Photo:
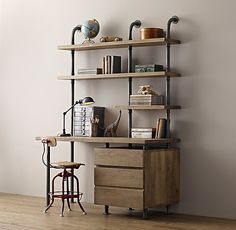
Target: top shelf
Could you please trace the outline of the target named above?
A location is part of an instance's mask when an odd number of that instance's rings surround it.
[[[152,38],[154,39],[136,40],[121,41],[111,42],[103,42],[87,44],[67,45],[62,45],[58,46],[58,49],[61,50],[72,51],[72,50],[76,51],[93,50],[106,49],[123,48],[127,48],[130,46],[134,47],[153,46],[162,46],[168,44],[179,44],[181,43],[179,40],[163,38]]]

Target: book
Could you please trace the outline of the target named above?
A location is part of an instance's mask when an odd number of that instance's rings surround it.
[[[159,118],[158,121],[156,133],[155,138],[166,138],[166,135],[167,131],[166,133],[167,127],[167,119],[163,118]]]
[[[93,69],[78,69],[77,73],[79,74],[77,75],[91,75],[98,74],[102,74],[102,68],[95,68]]]
[[[121,73],[121,56],[114,56],[106,55],[108,56],[103,57],[103,61],[102,65],[103,65],[102,73],[106,74]]]
[[[121,73],[121,56],[112,56],[111,59],[111,74],[116,73]]]

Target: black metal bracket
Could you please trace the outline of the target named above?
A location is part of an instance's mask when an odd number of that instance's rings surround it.
[[[179,17],[178,16],[174,16],[172,17],[168,20],[167,27],[167,32],[166,36],[169,40],[171,38],[170,33],[170,29],[171,23],[177,24],[179,21]]]
[[[129,40],[132,40],[132,33],[133,27],[139,28],[141,25],[141,21],[140,20],[136,20],[130,24],[129,31]]]

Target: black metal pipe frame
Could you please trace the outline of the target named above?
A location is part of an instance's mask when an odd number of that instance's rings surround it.
[[[170,64],[170,44],[169,40],[171,39],[170,32],[170,28],[172,23],[177,24],[179,20],[180,19],[176,16],[172,16],[168,21],[167,25],[166,40],[167,38],[166,50],[166,71],[169,72],[171,71]],[[170,77],[168,76],[166,76],[166,106],[170,106]],[[170,109],[168,109],[166,110],[167,126],[167,138],[170,138]]]
[[[133,71],[132,60],[132,46],[129,46],[128,49],[128,73],[131,73]],[[132,33],[133,27],[139,28],[141,26],[141,22],[140,20],[136,20],[130,24],[129,31],[129,40],[132,40]],[[129,113],[128,130],[128,136],[131,137],[132,121],[132,109],[129,109]],[[128,101],[130,106],[130,96],[132,93],[132,79],[130,76],[129,81],[128,94],[129,98]]]
[[[46,181],[46,208],[50,203],[50,194],[49,196],[50,190],[50,147],[51,146],[47,145],[47,166]]]
[[[110,214],[109,211],[109,205],[105,205],[104,208],[104,215],[109,215]],[[108,147],[109,149],[110,145],[109,143],[105,143],[107,149]]]
[[[73,106],[75,101],[75,81],[73,78],[71,81],[71,106]],[[75,50],[72,50],[71,53],[71,74],[72,76],[75,75]],[[77,31],[81,31],[81,25],[77,25],[72,31],[71,45],[74,45],[75,43],[75,34]],[[74,162],[74,142],[71,141],[71,154],[70,159],[71,157],[71,162]],[[71,134],[73,137],[73,122],[74,108],[72,108],[71,111]],[[73,196],[74,188],[74,184],[73,177],[71,177],[71,193]],[[74,175],[74,171],[72,168],[71,171],[72,175]],[[74,201],[73,198],[71,199],[72,203]]]

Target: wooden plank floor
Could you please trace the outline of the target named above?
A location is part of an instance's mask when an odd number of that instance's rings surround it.
[[[0,193],[0,230],[79,230],[121,230],[125,229],[138,230],[149,230],[151,229],[160,230],[216,230],[220,229],[227,230],[236,229],[236,221],[212,218],[197,217],[193,216],[172,214],[168,216],[160,213],[151,213],[149,220],[141,220],[142,213],[134,211],[131,215],[125,208],[111,208],[112,215],[107,216],[102,215],[103,210],[103,206],[98,206],[91,204],[83,204],[88,214],[83,216],[77,204],[72,204],[73,211],[69,212],[65,209],[65,215],[63,218],[59,216],[60,210],[60,202],[57,200],[54,207],[50,209],[48,214],[43,214],[44,206],[44,199],[35,197]]]

